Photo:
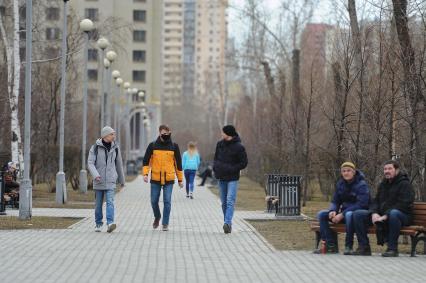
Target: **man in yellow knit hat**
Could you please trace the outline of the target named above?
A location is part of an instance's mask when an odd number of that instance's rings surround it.
[[[159,200],[162,188],[163,190],[163,202],[164,204],[162,226],[162,231],[168,231],[169,219],[171,208],[171,202],[173,185],[177,176],[179,185],[182,189],[183,185],[183,176],[181,156],[178,144],[172,142],[170,128],[166,125],[161,125],[159,128],[159,136],[156,141],[150,143],[145,153],[143,164],[142,174],[145,182],[148,182],[148,176],[151,172],[151,203],[155,219],[154,218],[153,228],[157,230],[161,218],[161,214],[159,206]]]
[[[351,162],[344,162],[341,166],[340,170],[341,176],[336,185],[336,189],[329,209],[318,212],[318,219],[320,223],[320,236],[322,241],[325,241],[325,250],[318,249],[313,252],[318,253],[324,252],[327,253],[338,253],[337,246],[337,236],[335,232],[330,229],[329,223],[345,223],[346,231],[345,248],[344,255],[351,255],[353,252],[353,241],[355,230],[353,222],[353,214],[355,210],[364,209],[368,208],[369,202],[369,189],[363,173],[356,169],[355,165]]]

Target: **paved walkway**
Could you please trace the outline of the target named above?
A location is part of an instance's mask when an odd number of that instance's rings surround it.
[[[425,282],[426,274],[426,256],[414,258],[403,256],[397,258],[385,259],[379,256],[367,257],[351,257],[339,255],[314,255],[307,251],[293,251],[283,252],[275,251],[237,214],[231,236],[222,233],[222,219],[219,202],[213,194],[205,189],[198,189],[195,200],[186,199],[183,190],[176,189],[173,196],[173,204],[169,233],[151,229],[152,214],[149,202],[149,187],[138,178],[120,193],[116,198],[118,228],[113,234],[93,232],[93,216],[81,221],[70,229],[60,230],[25,230],[0,232],[0,266],[1,282],[352,282]],[[334,275],[336,269],[339,275]]]

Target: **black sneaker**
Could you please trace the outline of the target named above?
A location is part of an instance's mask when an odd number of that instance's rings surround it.
[[[232,229],[230,225],[225,223],[223,226],[224,233],[227,234],[231,233]]]
[[[370,256],[372,255],[370,246],[369,245],[367,246],[359,246],[353,253],[352,251],[352,255],[359,256]]]
[[[392,250],[388,249],[388,250],[385,251],[387,252],[382,253],[382,257],[398,257],[399,255],[398,251],[396,250]]]

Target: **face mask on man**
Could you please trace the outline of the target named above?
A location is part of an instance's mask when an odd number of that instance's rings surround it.
[[[169,141],[171,137],[171,134],[162,134],[161,136],[162,140],[167,141]]]

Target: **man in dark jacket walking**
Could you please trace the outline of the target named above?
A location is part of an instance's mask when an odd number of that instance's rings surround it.
[[[244,147],[241,143],[241,139],[236,131],[235,127],[231,125],[228,125],[222,128],[222,140],[217,143],[215,153],[213,170],[215,174],[215,176],[219,181],[220,196],[222,204],[222,208],[224,216],[224,222],[223,229],[225,234],[231,233],[232,229],[232,220],[238,187],[238,183],[240,175],[240,171],[247,167],[248,162],[246,152]]]
[[[400,172],[400,167],[398,161],[390,160],[385,163],[384,168],[384,179],[380,184],[375,198],[370,205],[369,210],[359,210],[354,213],[354,222],[357,237],[362,245],[358,255],[364,255],[364,250],[369,248],[369,240],[367,234],[369,225],[374,224],[379,229],[382,227],[387,231],[385,237],[387,240],[387,251],[381,254],[385,257],[398,257],[398,239],[401,227],[410,225],[412,218],[412,211],[414,199],[414,191],[406,173]]]
[[[326,246],[325,253],[338,253],[337,246],[337,234],[330,229],[329,223],[345,223],[346,231],[345,248],[344,255],[352,255],[354,230],[353,221],[353,212],[359,209],[367,209],[369,202],[369,189],[363,173],[356,169],[355,165],[351,162],[346,162],[341,165],[341,176],[336,185],[336,189],[329,209],[320,211],[318,214],[318,219],[320,223],[320,235]],[[317,249],[313,253],[321,253],[321,249]]]

